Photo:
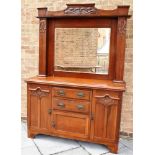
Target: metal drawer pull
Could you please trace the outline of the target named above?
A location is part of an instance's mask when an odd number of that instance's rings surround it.
[[[77,108],[80,110],[83,110],[84,108],[84,106],[79,104],[78,106],[77,104]]]
[[[52,109],[48,109],[48,114],[51,114],[52,113]]]
[[[83,92],[80,92],[76,94],[78,95],[76,96],[80,97],[84,97],[85,96]]]
[[[57,94],[61,96],[64,96],[65,94],[64,90],[60,90],[56,92],[58,93]]]
[[[62,108],[66,107],[65,106],[65,104],[63,103],[59,103],[56,105]]]

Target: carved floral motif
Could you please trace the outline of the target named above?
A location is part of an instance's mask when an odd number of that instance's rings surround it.
[[[35,89],[28,89],[31,90],[31,95],[38,96],[40,98],[48,95],[49,93],[49,91],[47,90],[41,90],[41,88],[39,87]]]
[[[118,103],[114,101],[119,99],[115,98],[110,97],[107,93],[105,96],[101,97],[98,98],[98,101],[105,106],[110,106],[116,104]]]
[[[41,20],[40,22],[39,29],[41,33],[44,33],[46,30],[46,20]]]
[[[118,32],[121,34],[125,34],[126,30],[126,21],[125,20],[121,20],[118,24]]]
[[[96,13],[96,8],[92,7],[69,7],[63,11],[65,12],[63,13],[68,14],[75,14],[77,15],[84,14],[82,15],[87,14],[92,14]]]

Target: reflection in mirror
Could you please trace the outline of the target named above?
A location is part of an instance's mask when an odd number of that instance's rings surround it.
[[[78,72],[98,74],[108,74],[109,62],[109,55],[110,41],[110,37],[111,29],[109,28],[56,28],[55,31],[55,70],[58,71],[65,71]]]

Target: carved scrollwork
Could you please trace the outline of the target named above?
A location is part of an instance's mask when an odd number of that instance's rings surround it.
[[[110,106],[118,103],[114,101],[117,100],[119,100],[119,98],[112,97],[108,94],[107,94],[103,96],[96,96],[97,100],[98,98],[98,102],[99,102],[105,106]]]
[[[121,20],[120,22],[119,20],[118,27],[118,31],[121,35],[125,34],[126,30],[126,21],[125,20]]]
[[[40,98],[48,95],[49,94],[49,90],[43,90],[39,87],[35,88],[37,89],[30,89],[32,88],[28,89],[31,91],[31,95],[32,95],[36,96]]]
[[[44,33],[46,30],[46,20],[41,20],[39,25],[39,29],[41,33]]]
[[[68,14],[74,14],[79,15],[82,14],[80,15],[89,14],[95,14],[96,12],[96,8],[92,7],[69,7],[63,11],[65,12],[63,13]]]

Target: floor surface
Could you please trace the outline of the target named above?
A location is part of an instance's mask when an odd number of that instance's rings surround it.
[[[106,146],[102,145],[95,144],[84,142],[66,139],[48,136],[43,135],[39,135],[37,136],[33,139],[27,137],[27,128],[26,123],[22,122],[21,131],[22,142],[21,149],[21,155],[115,155],[112,153],[110,153]],[[118,155],[133,155],[133,148],[132,143],[133,143],[132,139],[130,139],[120,138]]]

